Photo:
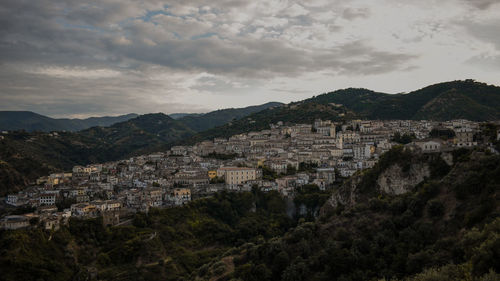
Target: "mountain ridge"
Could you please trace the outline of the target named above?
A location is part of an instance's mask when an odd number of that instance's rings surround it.
[[[332,103],[341,104],[347,108],[357,113],[360,118],[373,119],[431,119],[437,121],[442,121],[454,119],[467,119],[475,121],[484,121],[500,119],[500,87],[468,79],[469,80],[458,80],[440,83],[432,85],[404,94],[391,94],[383,93],[361,88],[348,88],[322,94],[305,100],[304,102],[321,103]],[[440,114],[436,112],[429,112],[417,114],[424,106],[447,91],[450,98],[454,95],[459,96],[466,97],[482,108],[480,109],[475,109],[469,112],[462,110],[455,110],[452,108],[447,112]],[[487,110],[488,114],[484,115],[482,111]],[[436,108],[435,111],[441,111],[441,108]]]
[[[134,118],[138,116],[137,114],[133,113],[115,116],[91,117],[83,119],[57,118],[53,118],[30,111],[0,111],[0,130],[6,130],[10,131],[17,130],[25,130],[29,132],[34,131],[43,131],[47,132],[52,131],[77,131],[96,126],[108,126]]]
[[[267,108],[236,119],[230,114],[234,109],[222,110],[203,115],[194,120],[192,116],[176,120],[163,113],[147,114],[105,127],[96,126],[77,132],[60,132],[56,135],[39,132],[8,132],[0,141],[0,158],[2,162],[0,177],[0,192],[13,191],[49,171],[67,170],[76,165],[119,160],[135,155],[165,150],[174,145],[187,145],[217,137],[226,137],[247,132],[269,129],[270,125],[281,121],[285,124],[300,123],[311,123],[318,118],[325,120],[342,121],[348,119],[456,119],[460,118],[486,120],[500,120],[500,87],[488,85],[470,80],[446,82],[429,86],[407,94],[391,95],[358,88],[350,88],[324,94],[301,101],[287,104],[268,104]],[[225,122],[225,124],[216,126],[217,122]],[[211,121],[202,120],[213,117]],[[250,110],[259,110],[253,106]]]

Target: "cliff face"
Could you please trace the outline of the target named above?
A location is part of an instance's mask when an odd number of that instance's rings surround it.
[[[336,208],[341,205],[348,208],[368,196],[373,196],[374,194],[399,195],[414,191],[415,187],[426,179],[431,177],[431,170],[430,163],[419,155],[403,155],[410,152],[403,152],[402,157],[392,156],[395,159],[382,159],[380,163],[374,168],[355,175],[345,182],[339,189],[335,190],[329,199],[323,207],[321,214]]]
[[[358,185],[361,181],[362,177],[358,175],[359,176],[354,176],[343,184],[337,191],[335,191],[322,208],[321,213],[331,208],[336,209],[339,205],[346,206],[350,206],[354,205],[357,199],[358,191],[357,189]]]
[[[406,193],[413,190],[413,188],[424,180],[425,178],[430,176],[429,165],[419,163],[410,165],[409,171],[405,171],[397,164],[390,167],[386,170],[378,177],[377,182],[379,191],[391,195],[398,195]]]

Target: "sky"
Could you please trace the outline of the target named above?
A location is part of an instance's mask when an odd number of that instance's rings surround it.
[[[53,117],[82,117],[157,112],[202,112],[231,107],[243,107],[273,101],[287,102],[296,101],[326,92],[349,87],[361,87],[389,93],[409,92],[435,83],[461,79],[472,79],[500,86],[500,0],[310,0],[306,1],[214,0],[210,1],[188,0],[1,0],[0,5],[0,110],[28,110]]]

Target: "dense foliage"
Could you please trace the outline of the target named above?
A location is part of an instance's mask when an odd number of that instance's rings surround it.
[[[414,134],[402,134],[398,132],[396,132],[393,137],[392,141],[402,144],[407,144],[411,142],[416,138]]]
[[[68,226],[54,232],[46,232],[39,229],[0,232],[0,265],[1,273],[0,280],[85,280],[98,278],[102,280],[190,280],[190,273],[233,247],[241,245],[246,242],[255,242],[280,236],[292,225],[292,221],[285,215],[286,205],[283,199],[275,192],[265,193],[255,190],[251,193],[219,193],[212,197],[194,201],[187,206],[169,209],[152,209],[148,214],[138,213],[133,220],[133,224],[128,226],[104,227],[101,219],[71,219]]]
[[[498,280],[500,269],[498,261],[500,257],[500,224],[498,199],[500,175],[500,156],[492,156],[480,152],[458,151],[455,156],[456,162],[452,168],[444,169],[418,186],[416,191],[398,196],[390,196],[366,190],[370,196],[360,196],[358,201],[352,208],[341,208],[315,222],[301,224],[280,238],[241,248],[234,260],[235,264],[234,276],[247,280],[387,280],[409,278],[413,280],[479,280]],[[393,160],[397,156],[401,157],[400,164],[413,155],[401,149],[393,151],[385,160]],[[426,161],[432,166],[439,167],[439,161],[430,156],[411,161]],[[361,186],[373,186],[373,177],[367,173],[362,180]],[[380,173],[388,163],[383,163],[377,168]]]
[[[319,207],[329,198],[329,194],[312,185],[299,189],[294,200],[297,215],[305,217],[295,222],[286,215],[290,204],[276,192],[263,193],[256,189],[251,192],[233,193],[221,192],[212,197],[194,201],[186,206],[169,209],[152,209],[148,214],[138,213],[129,226],[104,227],[101,219],[81,220],[72,218],[68,226],[56,231],[33,229],[0,232],[0,280],[260,280],[484,280],[499,280],[500,224],[498,197],[500,189],[500,157],[483,151],[459,150],[453,152],[453,166],[448,166],[438,154],[416,155],[400,146],[385,154],[374,168],[359,175],[359,195],[353,206],[341,206],[314,219]],[[406,165],[427,164],[431,169],[431,176],[415,187],[414,191],[399,195],[388,195],[375,189],[377,177],[392,165]]]
[[[306,100],[306,102],[323,103],[332,103],[341,104],[363,117],[368,119],[439,120],[465,119],[483,121],[500,119],[500,87],[477,82],[470,80],[441,83],[429,86],[422,89],[405,94],[388,94],[375,92],[365,89],[355,89],[351,88],[328,93]]]

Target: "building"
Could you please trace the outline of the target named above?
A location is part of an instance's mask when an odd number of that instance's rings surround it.
[[[7,216],[3,218],[0,222],[0,225],[2,229],[12,230],[27,227],[30,225],[28,218],[24,216],[18,215],[10,215],[12,216]]]
[[[190,201],[191,201],[191,190],[187,188],[176,188],[172,190],[172,192],[168,195],[167,196],[167,200],[172,204],[178,206],[185,204]]]
[[[55,205],[56,201],[56,195],[54,194],[41,194],[39,198],[39,204],[42,205]]]
[[[10,205],[18,207],[17,206],[23,205],[26,202],[22,200],[21,199],[17,194],[9,194],[6,199],[5,202]]]
[[[70,209],[73,216],[94,216],[96,215],[98,210],[97,210],[95,205],[86,203],[79,203],[71,205]]]
[[[463,147],[469,147],[477,145],[478,144],[474,142],[474,133],[472,129],[468,128],[458,128],[454,130],[455,132],[455,136],[454,143],[456,146]]]
[[[314,123],[314,128],[318,134],[322,135],[323,136],[329,136],[333,138],[335,138],[336,134],[335,125],[329,120],[323,121],[320,119],[316,119]]]
[[[352,149],[353,149],[354,160],[355,159],[367,159],[371,157],[371,150],[369,145],[354,145]]]
[[[226,184],[231,185],[238,185],[250,180],[254,180],[257,179],[257,170],[253,168],[239,167],[222,167],[217,170],[217,176],[224,179]]]
[[[417,142],[415,143],[422,151],[423,152],[440,152],[442,148],[442,142],[443,141],[435,139],[437,140],[430,140]]]
[[[330,185],[334,183],[336,178],[335,175],[335,168],[318,168],[316,169],[317,173],[317,179],[322,179],[326,185]]]

